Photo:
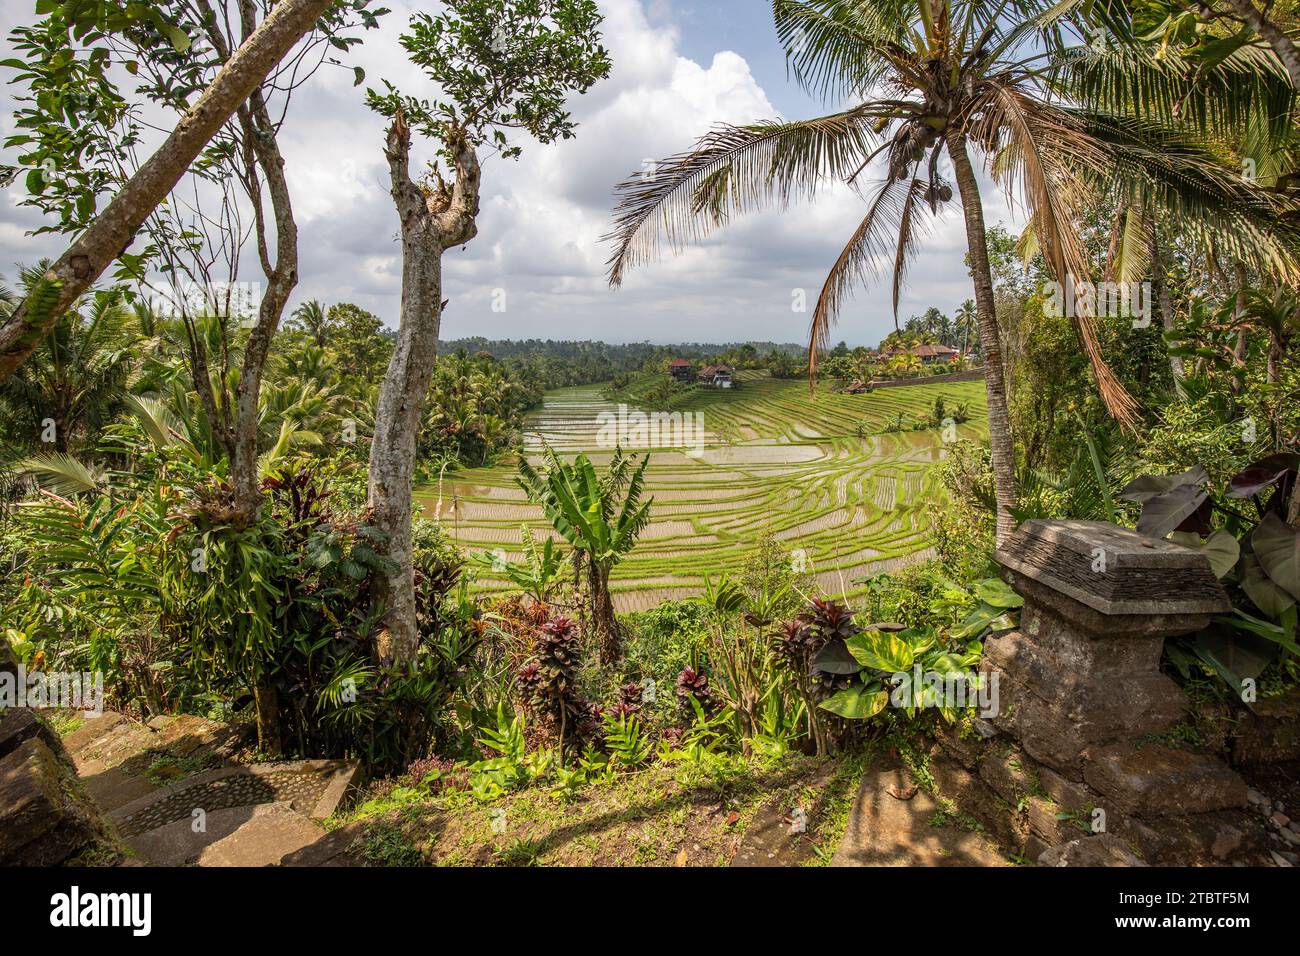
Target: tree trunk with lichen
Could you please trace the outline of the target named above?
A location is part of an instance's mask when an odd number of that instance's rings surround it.
[[[462,137],[448,145],[455,156],[455,183],[426,191],[409,176],[410,128],[399,111],[387,131],[385,151],[390,173],[390,190],[400,221],[403,268],[399,328],[393,354],[378,396],[369,462],[368,502],[374,526],[386,536],[384,550],[391,567],[377,576],[376,601],[385,613],[378,649],[379,657],[402,665],[414,662],[419,645],[412,547],[412,505],[416,441],[434,368],[441,313],[441,257],[446,248],[468,242],[476,233],[480,170],[473,148]]]
[[[1253,30],[1272,49],[1287,71],[1293,85],[1300,88],[1300,48],[1288,33],[1270,19],[1254,5],[1253,0],[1229,0],[1229,6],[1240,20]]]
[[[253,230],[260,264],[268,286],[259,304],[257,317],[244,347],[238,383],[235,387],[233,420],[223,423],[224,441],[229,458],[236,521],[245,527],[253,522],[262,500],[258,448],[260,385],[268,354],[289,297],[298,282],[298,232],[276,131],[261,85],[256,87],[236,112],[240,132],[241,180],[249,196],[253,214]],[[210,42],[223,62],[231,60],[231,44],[206,0],[199,0]],[[258,10],[252,0],[239,0],[240,32],[248,36],[256,32]],[[272,220],[269,224],[261,191],[263,180],[270,200]],[[275,234],[273,259],[267,227],[273,223]],[[210,392],[209,379],[195,375],[195,381],[204,383],[200,390]],[[202,342],[192,347],[201,354]]]
[[[990,442],[997,508],[996,539],[1000,546],[1015,529],[1016,522],[1011,513],[1017,502],[1014,449],[1010,426],[1008,397],[991,270],[988,258],[987,241],[978,184],[966,150],[965,142],[955,130],[950,130],[946,137],[963,208],[977,310],[980,344],[984,359]]]

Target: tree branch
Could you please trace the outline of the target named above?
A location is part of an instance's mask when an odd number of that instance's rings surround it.
[[[333,0],[281,0],[247,41],[233,55],[164,142],[137,171],[103,211],[44,274],[44,279],[0,326],[0,381],[10,375],[49,333],[59,316],[124,252],[145,220],[181,179],[195,157],[280,60],[311,29]]]

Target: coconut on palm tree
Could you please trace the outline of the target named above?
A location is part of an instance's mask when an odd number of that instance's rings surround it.
[[[1171,133],[1158,117],[1090,107],[1086,97],[1098,73],[1079,66],[1091,58],[1083,3],[1008,0],[773,0],[776,27],[794,74],[806,88],[848,106],[820,119],[719,127],[679,154],[619,184],[610,283],[617,286],[630,268],[656,257],[664,243],[675,249],[744,211],[815,196],[836,179],[854,187],[877,158],[883,162],[883,179],[865,199],[866,212],[825,280],[810,326],[810,368],[848,292],[883,267],[892,272],[894,308],[918,235],[952,201],[954,179],[964,218],[986,384],[999,542],[1013,530],[1016,497],[1013,444],[980,187],[972,157],[1022,201],[1047,267],[1063,285],[1089,281],[1092,269],[1075,225],[1098,184],[1119,180],[1156,207],[1215,209],[1223,240],[1245,255],[1277,261],[1289,255],[1274,231],[1278,202],[1263,196],[1200,145]],[[1079,310],[1072,318],[1107,408],[1120,422],[1134,423],[1139,408],[1102,356],[1091,315]]]

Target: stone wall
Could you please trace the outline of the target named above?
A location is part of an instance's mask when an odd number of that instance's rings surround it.
[[[1019,628],[987,638],[982,666],[987,679],[998,682],[998,715],[951,730],[940,741],[934,779],[941,792],[984,823],[995,838],[1028,860],[1057,865],[1215,864],[1268,862],[1268,831],[1260,815],[1248,809],[1248,784],[1218,754],[1172,744],[1171,728],[1187,719],[1191,707],[1181,688],[1159,670],[1164,638],[1194,632],[1207,624],[1211,614],[1229,610],[1228,599],[1199,553],[1104,523],[1029,521],[997,552],[1007,580],[1025,599]],[[1262,734],[1254,749],[1268,751]]]
[[[0,708],[0,866],[28,865],[46,866],[64,863],[112,863],[120,858],[116,843],[97,808],[87,799],[61,741],[36,712],[27,708]],[[0,672],[17,673],[17,663],[7,643],[0,637]]]

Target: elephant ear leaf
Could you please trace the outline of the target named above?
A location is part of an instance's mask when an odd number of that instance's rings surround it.
[[[1252,497],[1286,478],[1290,474],[1300,470],[1300,455],[1292,453],[1282,453],[1262,459],[1240,472],[1231,479],[1227,493],[1227,497],[1240,498]]]
[[[985,604],[1001,609],[1023,607],[1024,599],[1005,582],[997,578],[990,578],[977,583],[974,588],[976,597]]]
[[[1163,538],[1175,531],[1209,532],[1210,506],[1209,496],[1200,485],[1183,484],[1166,493],[1146,499],[1136,529],[1139,533],[1158,538]]]
[[[1290,526],[1275,512],[1270,512],[1260,523],[1251,535],[1251,544],[1258,562],[1270,580],[1294,599],[1300,599],[1300,531]]]
[[[1264,570],[1251,547],[1247,547],[1242,550],[1238,571],[1239,582],[1248,597],[1263,614],[1271,618],[1278,618],[1296,603],[1294,598],[1273,581]]]
[[[1121,490],[1120,495],[1123,499],[1137,503],[1143,503],[1171,492],[1182,487],[1201,487],[1207,479],[1207,474],[1203,466],[1197,465],[1185,472],[1173,476],[1145,475],[1133,479]]]
[[[850,719],[867,719],[881,712],[888,703],[889,695],[877,681],[867,685],[857,685],[840,691],[819,705],[823,709],[842,717]]]
[[[1214,628],[1199,632],[1192,641],[1191,647],[1198,657],[1213,668],[1230,686],[1240,692],[1246,680],[1255,680],[1277,656],[1280,650],[1278,645],[1258,635],[1247,633],[1226,634]]]
[[[1218,529],[1203,543],[1198,535],[1186,532],[1176,532],[1170,536],[1170,540],[1192,550],[1200,551],[1207,559],[1216,578],[1222,579],[1237,566],[1241,552],[1240,544],[1232,534],[1224,529]]]
[[[1013,629],[1016,625],[1016,621],[1009,613],[1000,608],[987,605],[982,605],[977,608],[950,634],[954,639],[963,639],[980,636],[987,630],[998,632]]]
[[[822,673],[840,675],[849,675],[858,673],[863,667],[850,652],[842,639],[834,639],[826,644],[813,658],[810,669],[812,674]]]
[[[900,634],[868,630],[854,636],[846,641],[846,646],[854,658],[864,667],[889,673],[906,672],[912,665],[915,653],[912,643]]]

